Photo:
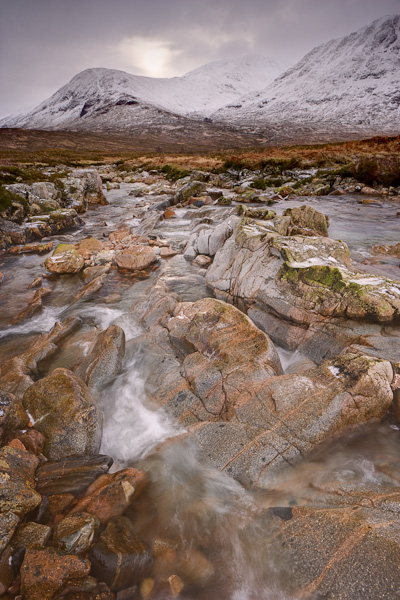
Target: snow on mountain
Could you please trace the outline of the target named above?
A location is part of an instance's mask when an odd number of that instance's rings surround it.
[[[236,126],[269,130],[273,140],[282,141],[302,138],[311,141],[314,135],[316,140],[343,139],[353,136],[359,137],[367,135],[400,133],[400,14],[376,20],[370,25],[340,39],[333,40],[312,50],[298,63],[261,91],[244,96],[234,107],[226,107],[212,115],[213,120],[227,122]]]
[[[91,129],[91,122],[96,130],[101,129],[103,123],[105,129],[129,127],[131,123],[136,125],[140,122],[146,110],[144,122],[161,115],[163,111],[183,116],[193,113],[204,116],[250,92],[259,89],[274,80],[287,67],[270,59],[259,56],[249,56],[237,60],[213,62],[196,69],[181,77],[169,78],[152,78],[133,75],[117,70],[98,68],[88,69],[78,74],[67,84],[29,113],[12,118],[8,117],[0,121],[0,127],[10,127],[48,129]]]

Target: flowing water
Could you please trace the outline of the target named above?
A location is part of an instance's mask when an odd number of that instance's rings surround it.
[[[150,483],[145,499],[137,501],[130,514],[141,537],[152,545],[157,539],[170,546],[174,567],[187,583],[181,596],[182,600],[288,600],[296,598],[287,568],[276,560],[270,550],[269,507],[287,507],[301,505],[323,507],[332,501],[331,490],[350,490],[355,496],[390,485],[400,486],[400,461],[400,443],[398,427],[389,420],[383,424],[362,429],[359,433],[323,447],[313,456],[284,474],[272,490],[254,493],[227,476],[199,463],[194,446],[183,430],[166,413],[151,406],[148,397],[148,381],[151,376],[144,368],[141,347],[130,343],[143,333],[130,308],[134,300],[144,293],[150,293],[154,281],[163,281],[170,291],[180,294],[184,301],[193,301],[211,294],[204,284],[204,270],[184,260],[181,254],[162,262],[160,268],[144,281],[114,271],[97,297],[75,304],[72,299],[82,284],[78,276],[49,277],[46,282],[52,291],[44,302],[45,308],[32,318],[17,325],[9,325],[13,317],[24,307],[31,292],[26,289],[28,284],[43,272],[40,263],[45,259],[37,256],[13,256],[5,254],[0,260],[5,279],[0,289],[0,363],[23,350],[35,334],[50,329],[56,321],[72,314],[80,315],[89,337],[93,327],[105,328],[114,323],[125,329],[127,349],[122,373],[102,392],[99,400],[104,416],[104,430],[101,451],[115,458],[114,470],[130,464],[145,469],[149,475]],[[309,203],[331,217],[330,235],[349,243],[354,259],[359,261],[371,258],[371,245],[398,242],[400,220],[393,205],[358,205],[356,197],[311,198],[279,203],[274,207],[279,214],[284,208]],[[107,236],[121,221],[127,221],[133,230],[140,224],[134,209],[140,201],[127,196],[132,186],[123,183],[121,189],[108,192],[109,206],[90,211],[85,217],[86,223],[81,230],[55,238],[54,241],[76,241],[88,235]],[[161,222],[155,232],[178,247],[187,240],[196,211],[181,208],[176,219]],[[72,365],[78,344],[83,355],[85,349],[79,337],[52,359],[51,368]],[[374,272],[396,278],[400,277],[399,260],[386,258],[371,267]],[[159,579],[170,572],[167,553],[157,564]],[[285,369],[300,358],[297,354],[279,351]],[[215,218],[220,218],[230,209],[215,208]],[[165,590],[160,589],[159,598],[165,598]]]

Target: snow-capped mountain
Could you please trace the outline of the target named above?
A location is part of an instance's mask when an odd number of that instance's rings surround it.
[[[261,91],[247,95],[233,106],[222,109],[215,113],[212,118],[235,126],[271,130],[276,140],[283,141],[303,138],[308,141],[347,138],[353,136],[359,137],[367,135],[400,133],[400,15],[380,19],[348,36],[328,42],[314,49],[299,62]]]
[[[10,127],[40,129],[121,129],[154,119],[162,120],[164,112],[184,116],[194,113],[200,116],[206,116],[221,107],[235,101],[243,95],[267,85],[285,70],[286,66],[268,58],[257,56],[249,56],[237,60],[213,62],[196,69],[181,77],[169,78],[153,78],[133,75],[117,70],[98,68],[89,69],[80,73],[48,99],[27,114],[3,119],[0,123],[0,127]]]

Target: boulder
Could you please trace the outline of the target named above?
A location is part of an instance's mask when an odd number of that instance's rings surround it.
[[[105,530],[100,536],[99,541],[91,548],[89,556],[92,564],[92,571],[95,576],[104,581],[115,591],[126,589],[143,580],[149,572],[152,564],[152,557],[149,549],[145,543],[139,539],[132,524],[127,517],[115,517],[109,522]]]
[[[25,393],[22,401],[23,405],[30,415],[36,427],[46,438],[44,453],[46,457],[52,460],[73,456],[95,453],[99,450],[102,427],[102,417],[90,392],[84,382],[68,369],[55,369],[52,374],[30,386]]]
[[[198,196],[199,195],[206,190],[207,186],[205,182],[195,181],[190,181],[184,184],[177,192],[174,197],[172,203],[176,205],[180,203],[183,204],[187,201],[194,196]]]
[[[83,379],[92,393],[95,393],[112,379],[118,375],[121,370],[125,351],[125,335],[123,330],[117,325],[111,325],[108,329],[100,333],[93,348],[80,364],[75,371],[77,375]]]
[[[68,244],[59,244],[54,251],[53,255],[45,260],[44,265],[47,270],[52,273],[78,273],[84,268],[84,258],[76,249],[74,245]]]
[[[225,242],[232,234],[236,225],[241,220],[237,217],[231,217],[212,229],[203,229],[198,232],[193,233],[189,238],[186,248],[184,252],[184,256],[189,259],[193,258],[198,254],[210,256],[215,256],[216,252],[223,246]]]
[[[325,441],[361,424],[381,419],[390,407],[393,397],[391,386],[393,370],[389,362],[362,355],[346,354],[304,373],[270,378],[269,380],[248,386],[247,393],[231,410],[229,422],[202,423],[189,429],[197,442],[202,460],[248,484],[268,489],[276,475],[285,466],[293,464]]]
[[[88,560],[72,555],[65,554],[53,548],[28,548],[21,568],[21,590],[23,598],[27,600],[52,600],[62,592],[68,584],[78,584],[82,583],[85,577],[89,575],[91,566]]]
[[[78,253],[82,255],[85,260],[91,258],[92,255],[104,249],[104,244],[99,240],[93,237],[88,237],[79,242],[76,246]]]
[[[245,219],[237,225],[234,233],[217,253],[214,261],[206,275],[206,281],[219,298],[239,304],[259,326],[267,332],[276,343],[285,348],[298,349],[316,362],[339,353],[354,340],[378,331],[360,324],[360,321],[388,326],[400,319],[400,284],[385,278],[358,272],[351,265],[350,254],[346,244],[323,237],[287,236],[280,235],[276,229],[277,219],[270,222]],[[393,337],[393,353],[400,353],[398,341]]]
[[[22,450],[11,448],[7,446],[0,449],[0,479],[1,483],[0,502],[0,513],[13,513],[21,518],[40,504],[42,499],[40,494],[35,491],[34,477],[39,461],[37,457],[30,453]]]
[[[116,255],[115,259],[119,268],[125,269],[133,271],[146,269],[148,267],[157,260],[157,256],[152,247],[147,246],[135,245],[129,247]]]

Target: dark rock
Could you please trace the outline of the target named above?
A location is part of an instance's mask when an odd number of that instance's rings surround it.
[[[7,436],[15,432],[17,429],[26,427],[29,423],[29,418],[22,406],[16,399],[14,395],[0,390],[0,443]]]
[[[59,522],[54,531],[53,536],[53,543],[58,549],[71,554],[78,554],[86,552],[90,547],[96,530],[100,524],[98,519],[93,515],[83,512],[74,514],[65,518]]]
[[[33,522],[27,522],[27,523],[20,524],[11,540],[11,547],[15,550],[22,548],[25,549],[37,546],[45,546],[51,534],[51,528],[45,525]]]
[[[112,519],[108,524],[105,531],[101,535],[99,541],[92,547],[89,555],[94,575],[108,584],[112,590],[116,591],[125,589],[142,580],[150,570],[152,559],[149,548],[137,536],[130,520],[125,517],[118,517]]]
[[[78,496],[81,493],[101,475],[106,474],[113,463],[113,459],[104,455],[85,455],[87,456],[65,458],[57,461],[50,461],[38,468],[36,473],[37,483],[37,488],[40,493],[47,495],[71,493]]]

